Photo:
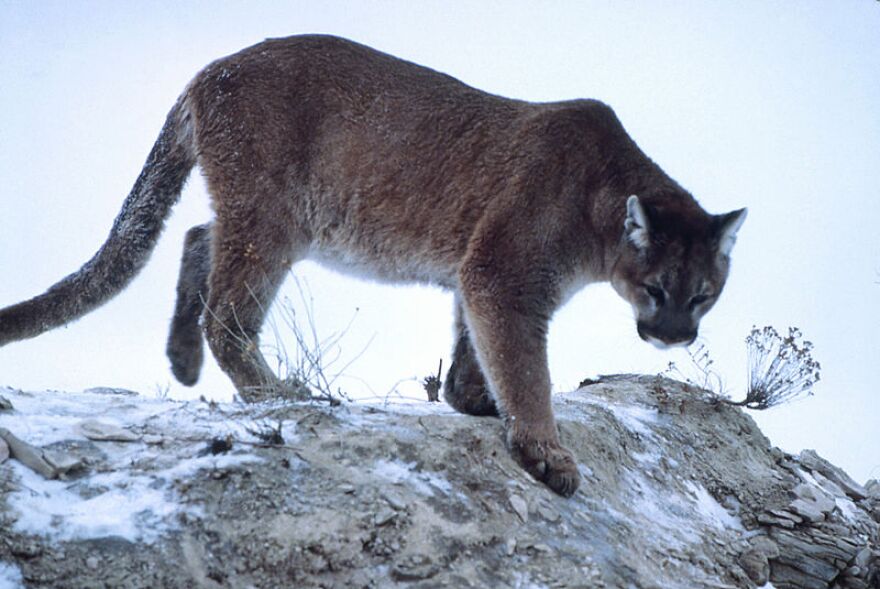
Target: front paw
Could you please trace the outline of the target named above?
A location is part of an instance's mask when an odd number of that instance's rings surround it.
[[[511,431],[508,436],[508,447],[515,460],[536,479],[545,484],[554,492],[564,497],[569,497],[573,495],[579,486],[580,478],[576,462],[570,451],[565,448],[556,440],[539,439]]]

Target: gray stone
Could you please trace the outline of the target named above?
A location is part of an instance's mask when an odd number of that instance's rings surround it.
[[[872,559],[872,552],[870,548],[864,547],[866,548],[861,549],[854,560],[854,565],[863,569],[867,569],[868,565]]]
[[[768,582],[770,577],[770,566],[768,557],[763,551],[755,549],[749,549],[740,556],[738,563],[749,578],[753,582],[757,585],[762,586]]]
[[[528,503],[520,495],[511,493],[508,498],[511,507],[523,523],[527,523],[529,516]]]
[[[799,569],[776,560],[771,563],[770,581],[775,589],[829,589],[829,584],[826,580],[812,576]]]
[[[43,450],[42,455],[45,461],[55,469],[56,476],[63,478],[70,472],[81,468],[84,466],[81,458],[70,453],[54,450]]]
[[[428,579],[433,577],[439,572],[440,566],[433,562],[429,556],[419,554],[410,556],[400,562],[396,563],[392,568],[391,574],[394,579],[400,581],[416,581]]]
[[[813,472],[813,476],[823,490],[831,496],[834,497],[849,500],[849,497],[841,487],[818,472]]]
[[[140,396],[138,392],[127,389],[115,387],[92,387],[84,390],[83,392],[89,394],[116,396],[122,396],[135,397]]]
[[[387,508],[383,508],[374,515],[373,522],[375,526],[380,527],[387,525],[397,518],[398,514],[397,512]]]
[[[798,496],[801,500],[811,503],[816,509],[825,514],[830,513],[836,506],[835,501],[830,497],[820,488],[808,483],[803,483],[796,486],[793,490],[794,494]]]
[[[796,553],[815,559],[823,560],[830,563],[838,559],[848,564],[856,555],[859,549],[850,544],[844,547],[833,541],[828,542],[828,537],[822,534],[813,528],[808,528],[802,531],[776,530],[771,531],[773,539],[778,543],[782,555]]]
[[[543,504],[539,504],[537,512],[538,511],[539,515],[546,520],[551,523],[559,521],[560,515],[557,511],[548,506]]]
[[[780,550],[778,545],[771,537],[764,535],[752,536],[748,541],[748,544],[751,549],[759,551],[763,553],[770,559],[777,558],[780,554]]]
[[[814,450],[805,450],[800,453],[798,458],[801,463],[811,470],[818,472],[839,486],[851,497],[856,500],[866,499],[868,495],[865,487],[857,483],[844,471],[840,468],[835,466],[819,456]]]
[[[776,517],[791,520],[794,524],[799,524],[803,522],[803,518],[802,518],[796,514],[786,510],[771,510],[767,512]]]
[[[12,411],[13,407],[12,403],[4,396],[0,395],[0,412],[5,411]]]
[[[509,537],[505,542],[505,554],[508,556],[512,556],[516,553],[517,541],[515,537]]]
[[[5,540],[11,554],[29,560],[45,553],[45,548],[37,539],[27,538],[14,538],[10,540]]]
[[[800,538],[789,532],[774,532],[773,538],[780,546],[780,555],[772,562],[786,565],[795,571],[799,571],[805,577],[818,579],[828,583],[836,577],[845,566],[847,554],[836,548],[810,543],[808,538]],[[771,582],[777,583],[771,570]],[[838,563],[844,563],[842,568]]]
[[[787,529],[794,529],[796,523],[791,519],[774,516],[767,513],[760,513],[756,518],[759,523],[771,526],[781,527]],[[797,518],[801,521],[804,521],[800,518]]]
[[[400,495],[389,490],[383,493],[383,497],[390,506],[396,510],[400,511],[404,511],[407,506],[405,502]]]
[[[58,472],[43,456],[42,450],[33,446],[22,440],[5,428],[0,428],[0,438],[4,439],[9,449],[10,456],[47,479],[54,479],[58,477]]]
[[[796,499],[789,505],[789,509],[810,522],[817,523],[825,520],[825,513],[819,508],[815,502],[803,500],[804,499]]]
[[[133,442],[141,440],[139,436],[130,431],[111,424],[104,423],[94,419],[86,419],[77,424],[80,431],[86,438],[95,441]]]

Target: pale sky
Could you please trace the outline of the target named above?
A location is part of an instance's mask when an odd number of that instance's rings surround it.
[[[733,253],[733,271],[722,299],[703,321],[701,334],[734,397],[743,396],[746,368],[744,339],[752,325],[799,326],[814,345],[824,375],[812,398],[753,415],[773,443],[792,453],[809,447],[848,470],[858,481],[880,477],[880,402],[876,372],[880,362],[876,336],[880,328],[880,165],[880,3],[871,0],[710,2],[600,2],[16,2],[0,2],[0,307],[31,297],[82,265],[103,241],[174,100],[191,77],[211,60],[272,36],[317,32],[337,34],[450,74],[489,92],[536,101],[591,97],[609,102],[639,145],[714,214],[748,205],[750,212]],[[119,297],[71,326],[0,349],[0,384],[28,390],[124,387],[150,394],[166,389],[173,398],[231,398],[232,386],[209,357],[200,383],[190,390],[174,382],[163,354],[184,230],[211,217],[200,175],[194,173],[146,271]],[[337,384],[354,397],[383,396],[397,383],[401,395],[421,396],[421,387],[411,379],[435,372],[441,356],[449,367],[453,299],[437,289],[370,284],[304,263],[293,269],[313,293],[317,331],[326,338],[354,321],[342,339],[338,369],[364,350]],[[671,361],[686,363],[684,351],[660,352],[638,339],[629,308],[606,283],[586,288],[558,313],[551,327],[551,370],[556,391],[572,390],[586,376],[619,372],[658,373]],[[291,281],[285,294],[298,297]]]

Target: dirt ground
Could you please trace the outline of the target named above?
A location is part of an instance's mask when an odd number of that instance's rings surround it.
[[[150,400],[115,394],[28,393],[0,389],[14,408],[0,413],[0,425],[40,449],[75,458],[80,463],[61,480],[43,481],[12,457],[0,464],[0,585],[35,587],[223,587],[242,588],[297,587],[632,587],[645,588],[758,587],[771,580],[775,587],[877,587],[880,485],[859,486],[819,458],[790,456],[773,447],[743,411],[715,402],[698,390],[665,378],[609,377],[554,399],[562,440],[577,456],[583,481],[571,499],[558,497],[519,469],[505,450],[500,420],[457,415],[443,404],[326,406],[305,404],[227,405]],[[80,432],[83,418],[109,422],[136,435],[128,442],[88,440]]]

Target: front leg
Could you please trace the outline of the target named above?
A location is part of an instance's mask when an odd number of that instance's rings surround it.
[[[551,283],[541,280],[542,272],[534,270],[521,274],[509,267],[500,273],[490,264],[472,263],[463,267],[461,275],[465,319],[472,337],[479,362],[502,415],[506,417],[507,443],[511,454],[526,471],[560,495],[570,496],[577,490],[580,478],[573,455],[561,445],[551,405],[551,388],[547,358],[546,334],[554,300]]]

